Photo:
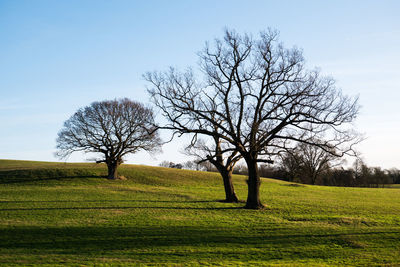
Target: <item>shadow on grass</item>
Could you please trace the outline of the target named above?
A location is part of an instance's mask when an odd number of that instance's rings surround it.
[[[11,251],[16,249],[20,252],[25,250],[29,254],[32,250],[42,254],[58,254],[97,257],[114,257],[156,261],[160,260],[166,261],[177,256],[187,259],[203,260],[211,258],[215,260],[251,260],[264,261],[289,258],[293,260],[303,260],[309,258],[318,258],[323,259],[339,257],[343,257],[345,253],[352,253],[350,249],[362,249],[349,242],[349,237],[354,237],[372,242],[377,238],[390,240],[399,235],[398,231],[381,231],[341,233],[311,234],[304,230],[300,229],[294,234],[282,228],[247,231],[236,228],[191,227],[167,226],[163,225],[162,227],[153,226],[143,227],[67,227],[53,228],[19,227],[8,229],[0,229],[0,249]]]
[[[0,171],[0,184],[15,184],[22,183],[39,182],[55,180],[71,179],[82,178],[95,178],[104,179],[105,177],[101,171],[90,169],[80,168],[82,169],[56,169],[42,169],[12,170]]]
[[[225,203],[219,200],[181,200],[183,201],[177,200],[132,200],[122,199],[118,200],[112,199],[114,200],[54,200],[24,201],[26,200],[16,201],[0,200],[0,203],[95,203],[128,202],[142,202],[147,203],[145,202],[154,203],[218,203],[216,202]]]
[[[185,209],[190,210],[219,210],[236,209],[240,209],[243,207],[202,207],[180,206],[157,206],[153,205],[145,206],[141,205],[117,206],[108,205],[106,206],[88,206],[66,207],[41,207],[19,208],[0,208],[0,211],[30,211],[53,210],[104,210],[127,209],[156,209],[179,210]],[[185,204],[208,203],[219,203],[219,200],[183,200],[185,201],[177,200],[111,200],[84,200],[80,201],[74,200],[70,201],[62,200],[60,201],[0,201],[0,204],[12,204],[39,203],[37,204],[46,203],[56,204],[59,203],[71,203],[82,204],[89,203],[94,204],[98,203],[103,205],[109,203],[152,203]]]
[[[173,206],[106,206],[108,207],[100,206],[94,207],[50,207],[28,208],[8,208],[0,209],[0,211],[27,211],[60,210],[106,210],[139,209],[155,209],[176,210],[220,210],[239,209],[243,209],[243,207],[193,207],[187,206],[189,207]]]
[[[94,178],[105,179],[105,177],[97,176],[64,176],[62,177],[50,178],[46,178],[28,179],[24,179],[6,180],[0,180],[0,184],[16,184],[23,183],[42,182],[56,180],[60,181],[63,180],[77,179]]]

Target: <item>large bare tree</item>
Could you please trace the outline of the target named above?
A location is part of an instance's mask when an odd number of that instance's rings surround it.
[[[317,146],[328,151],[337,151],[339,156],[349,152],[355,137],[350,124],[356,117],[358,111],[357,98],[350,98],[342,94],[340,89],[336,88],[333,78],[322,76],[318,70],[307,70],[301,50],[295,48],[287,49],[278,40],[278,32],[271,30],[261,33],[257,40],[246,34],[241,35],[227,29],[223,39],[216,39],[212,46],[207,44],[200,54],[200,75],[190,69],[184,72],[179,72],[172,68],[165,72],[153,72],[145,74],[144,78],[152,84],[149,90],[153,101],[168,121],[163,127],[181,134],[190,133],[197,135],[206,135],[219,138],[236,149],[246,162],[248,169],[248,192],[246,208],[258,209],[263,207],[260,198],[260,180],[257,163],[265,160],[264,155],[273,155],[297,142],[301,142]],[[315,142],[310,140],[320,140],[321,135],[328,137],[322,142]],[[214,132],[216,126],[219,130]]]
[[[64,158],[77,151],[101,153],[104,157],[96,162],[105,162],[108,168],[108,179],[115,179],[117,176],[117,168],[123,161],[123,157],[128,154],[143,150],[151,152],[158,151],[161,145],[161,141],[156,130],[152,110],[137,102],[124,98],[125,99],[98,102],[94,102],[89,106],[80,109],[64,123],[62,130],[58,133],[57,144],[58,151],[56,153],[60,158]]]

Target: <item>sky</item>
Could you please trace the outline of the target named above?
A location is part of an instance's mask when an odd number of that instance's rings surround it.
[[[61,161],[54,156],[57,134],[63,124],[78,109],[96,101],[126,97],[143,103],[150,104],[146,89],[148,85],[142,76],[146,71],[163,70],[171,66],[181,69],[191,66],[197,68],[197,54],[207,42],[222,37],[225,27],[242,33],[246,32],[255,35],[269,27],[279,31],[281,41],[288,47],[296,46],[303,49],[304,56],[310,69],[318,67],[322,73],[334,77],[344,93],[350,95],[359,95],[360,113],[355,123],[356,129],[364,134],[367,139],[357,147],[367,164],[385,168],[400,167],[400,137],[400,112],[399,108],[400,92],[400,1],[340,1],[300,1],[210,0],[128,1],[78,0],[60,1],[0,0],[0,159]],[[177,139],[163,147],[163,153],[156,155],[140,152],[127,158],[126,163],[155,165],[164,160],[179,162],[189,160],[181,152],[186,139]],[[74,162],[86,161],[90,155],[74,154],[67,161]]]

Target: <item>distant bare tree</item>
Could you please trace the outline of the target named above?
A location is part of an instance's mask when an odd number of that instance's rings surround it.
[[[171,162],[166,160],[165,160],[160,163],[159,164],[160,167],[164,167],[169,168]]]
[[[322,175],[327,173],[330,169],[340,165],[344,161],[339,157],[337,155],[338,153],[334,151],[327,151],[317,146],[311,145],[307,143],[300,143],[293,149],[289,149],[283,154],[281,163],[283,167],[288,173],[291,178],[300,178],[301,182],[305,183],[316,184],[317,180],[321,178]],[[317,143],[321,143],[321,141],[313,140],[309,140],[310,142]]]
[[[248,169],[246,164],[243,163],[239,163],[235,165],[233,172],[234,174],[247,175],[248,175]]]
[[[185,166],[183,164],[171,162],[172,161],[163,161],[158,165],[161,167],[173,168],[177,169],[181,169]]]
[[[192,160],[189,160],[187,161],[182,164],[184,169],[193,170],[197,170],[197,166],[196,162]]]
[[[388,174],[391,179],[392,182],[396,184],[399,184],[400,182],[400,170],[396,169],[397,168],[393,168],[388,170]]]
[[[182,169],[183,167],[183,165],[179,163],[170,162],[169,167],[169,168]]]
[[[104,157],[96,162],[105,162],[108,168],[108,179],[115,179],[117,174],[117,168],[123,161],[123,157],[128,154],[142,150],[153,152],[158,151],[161,145],[161,141],[156,130],[152,110],[137,102],[124,98],[125,99],[98,102],[94,102],[89,106],[80,109],[69,119],[64,124],[64,126],[58,134],[56,155],[62,158],[69,156],[72,153],[77,151],[102,153]]]
[[[260,34],[259,39],[254,39],[248,35],[243,35],[227,30],[223,39],[217,39],[213,45],[207,45],[200,55],[200,67],[204,78],[198,81],[191,69],[181,73],[172,68],[164,73],[156,72],[148,73],[143,77],[152,84],[149,90],[153,101],[168,121],[162,128],[170,129],[179,134],[205,135],[220,139],[229,144],[241,155],[248,167],[248,192],[246,208],[257,209],[262,208],[259,191],[261,181],[258,171],[258,163],[267,160],[264,156],[271,156],[299,142],[317,146],[326,151],[334,151],[340,156],[351,151],[353,143],[357,142],[349,124],[355,119],[358,112],[357,98],[351,98],[342,95],[341,90],[337,89],[332,78],[321,76],[318,70],[308,71],[305,66],[305,61],[300,50],[296,48],[286,49],[277,40],[278,35],[276,31],[269,30]],[[322,135],[330,137],[321,143],[309,140],[318,140]]]

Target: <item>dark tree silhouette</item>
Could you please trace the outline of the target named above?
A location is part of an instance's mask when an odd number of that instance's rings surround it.
[[[350,151],[356,135],[352,132],[350,123],[355,119],[358,112],[357,98],[352,98],[342,95],[341,90],[337,89],[332,78],[321,76],[318,70],[307,71],[301,51],[297,48],[287,49],[277,41],[278,33],[271,30],[261,33],[257,40],[248,35],[243,35],[227,30],[223,39],[217,39],[213,45],[207,45],[199,55],[202,80],[196,80],[194,72],[190,69],[182,73],[172,68],[164,73],[154,72],[145,74],[144,78],[152,84],[149,90],[153,101],[168,121],[162,128],[170,129],[179,134],[191,133],[197,135],[206,135],[218,138],[230,144],[242,156],[248,167],[248,192],[246,208],[258,209],[263,207],[259,195],[260,181],[258,170],[258,162],[265,161],[265,156],[270,156],[299,142],[317,146],[328,151],[336,151],[340,156]],[[321,140],[321,136],[329,137],[320,143],[310,140]]]
[[[125,99],[98,102],[94,102],[89,106],[80,109],[69,119],[65,121],[64,126],[58,134],[56,155],[62,159],[77,151],[102,153],[104,157],[96,162],[105,162],[108,168],[108,179],[115,179],[117,176],[117,168],[123,161],[123,157],[128,154],[143,150],[151,152],[157,151],[161,145],[161,141],[158,135],[154,122],[152,110],[137,102],[124,98]]]

